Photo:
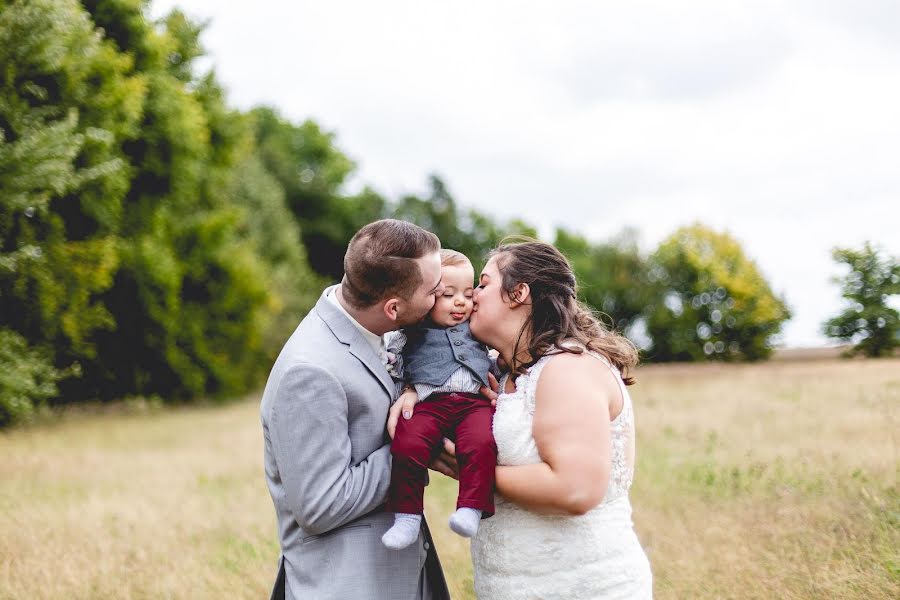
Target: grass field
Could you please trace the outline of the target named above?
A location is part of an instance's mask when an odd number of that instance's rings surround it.
[[[657,366],[640,369],[633,392],[638,430],[638,467],[632,495],[636,528],[652,562],[657,598],[798,598],[900,599],[900,516],[898,436],[900,429],[900,359],[874,361],[798,361],[736,366]],[[261,471],[262,449],[255,397],[223,407],[160,409],[132,406],[97,414],[71,415],[58,421],[0,435],[0,598],[267,598],[277,557],[274,514]],[[474,598],[467,542],[448,532],[445,522],[455,500],[455,482],[436,475],[427,493],[428,512],[454,598]]]

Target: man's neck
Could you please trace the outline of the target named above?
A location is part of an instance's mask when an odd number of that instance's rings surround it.
[[[392,329],[385,329],[383,324],[379,323],[378,315],[374,313],[378,310],[377,307],[361,310],[353,307],[344,298],[340,283],[335,290],[336,299],[344,310],[364,328],[375,335],[382,336]]]

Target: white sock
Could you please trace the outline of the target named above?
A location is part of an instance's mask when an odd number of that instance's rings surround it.
[[[449,526],[453,531],[462,536],[468,538],[474,536],[478,529],[483,511],[472,508],[464,507],[456,510],[451,516],[449,520]]]
[[[415,542],[419,535],[421,524],[422,514],[395,513],[395,518],[394,525],[383,535],[382,540],[383,544],[389,548],[397,550],[404,548]]]

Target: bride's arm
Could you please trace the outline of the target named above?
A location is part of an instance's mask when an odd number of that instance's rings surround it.
[[[538,450],[544,462],[519,466],[498,466],[496,473],[497,490],[504,497],[533,511],[546,514],[580,515],[598,505],[605,496],[610,472],[610,399],[620,392],[610,372],[603,364],[589,356],[563,354],[551,359],[543,369],[537,387],[533,431]]]

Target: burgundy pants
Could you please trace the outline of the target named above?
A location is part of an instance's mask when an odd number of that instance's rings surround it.
[[[438,393],[417,404],[410,420],[400,417],[391,448],[393,458],[391,480],[386,510],[398,513],[419,514],[423,513],[423,500],[428,465],[441,453],[443,437],[455,440],[457,461],[459,466],[459,492],[457,508],[467,507],[482,510],[484,519],[494,513],[493,499],[497,448],[492,432],[493,405],[481,395],[466,393]]]

